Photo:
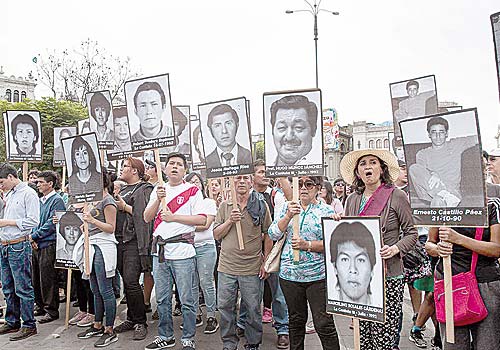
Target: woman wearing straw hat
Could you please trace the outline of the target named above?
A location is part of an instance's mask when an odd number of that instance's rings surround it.
[[[398,330],[398,322],[399,316],[402,311],[403,291],[403,274],[401,257],[413,248],[417,239],[417,231],[414,227],[411,210],[406,194],[393,186],[393,182],[398,178],[399,172],[398,162],[394,155],[388,151],[377,149],[367,149],[349,152],[342,160],[340,164],[341,174],[345,181],[353,185],[354,191],[346,200],[344,215],[349,216],[380,216],[381,233],[383,242],[380,254],[385,263],[385,282],[386,318],[385,324],[366,321],[360,321],[361,347],[366,350],[391,350]],[[341,218],[337,214],[336,219]]]

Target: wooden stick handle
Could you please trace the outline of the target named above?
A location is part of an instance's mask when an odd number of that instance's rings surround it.
[[[447,256],[443,258],[444,276],[445,298],[445,304],[446,326],[446,341],[449,343],[454,343],[454,323],[453,300],[452,273],[451,264],[451,256]]]
[[[293,216],[293,238],[295,239],[300,238],[299,216],[301,215],[297,214]],[[293,193],[293,202],[298,203],[299,201],[299,192],[298,177],[293,177],[292,181]],[[300,253],[298,249],[294,249],[293,252],[293,259],[294,263],[298,263],[299,261]]]
[[[84,227],[84,271],[87,276],[90,276],[91,271],[90,266],[90,250],[89,233],[88,222],[84,221],[83,223]],[[85,202],[84,207],[84,212],[85,214],[88,210],[88,204],[89,203]]]
[[[159,187],[163,187],[164,185],[162,169],[161,165],[159,149],[154,149],[154,158],[156,167],[156,171],[158,176],[158,185]],[[161,208],[164,209],[166,208],[166,202],[165,198],[161,198]]]
[[[23,163],[23,182],[27,182],[28,180],[28,163],[29,162],[25,161]]]
[[[67,280],[66,299],[66,303],[65,308],[66,306],[65,313],[65,328],[68,329],[69,327],[69,323],[71,296],[70,298],[71,292],[71,288],[72,280],[71,282],[72,276],[72,269],[68,269],[67,272]]]
[[[236,227],[238,240],[239,248],[240,250],[244,250],[244,242],[242,232],[241,221],[237,221],[239,222],[236,222]],[[230,178],[231,200],[233,204],[233,208],[237,208],[236,190],[235,186],[234,177],[230,177]]]
[[[61,188],[63,192],[64,192],[66,185],[66,165],[63,165],[62,172],[62,177]]]
[[[357,350],[361,350],[360,343],[360,330],[359,319],[357,318],[353,318],[354,339],[354,349]]]

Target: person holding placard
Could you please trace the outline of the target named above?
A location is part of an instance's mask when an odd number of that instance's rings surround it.
[[[171,313],[172,305],[172,288],[174,280],[178,289],[181,303],[183,319],[183,329],[181,341],[184,350],[195,350],[196,316],[198,305],[198,295],[196,285],[196,251],[193,245],[196,226],[203,226],[206,222],[206,217],[203,206],[203,196],[197,187],[183,181],[188,165],[185,156],[180,153],[171,153],[167,156],[166,173],[169,182],[163,186],[157,186],[151,194],[149,202],[144,212],[144,222],[154,222],[152,251],[153,257],[153,272],[157,302],[157,309],[159,317],[158,335],[153,342],[147,345],[145,349],[160,349],[174,346],[173,321]]]
[[[314,325],[322,344],[323,349],[330,350],[336,350],[340,349],[337,332],[332,315],[326,313],[326,287],[323,238],[321,222],[321,217],[330,217],[335,213],[332,207],[318,200],[317,197],[322,184],[322,176],[301,176],[298,181],[299,189],[299,203],[287,202],[282,208],[280,212],[275,214],[275,219],[267,232],[273,241],[279,240],[285,234],[286,238],[282,251],[279,276],[281,288],[288,306],[290,350],[303,350],[307,318],[307,303],[309,303],[313,317]],[[293,217],[299,214],[300,226],[300,238],[293,238]],[[300,256],[298,264],[294,262],[293,250],[298,248]]]
[[[464,326],[454,326],[455,341],[454,345],[445,341],[445,324],[440,322],[440,327],[444,350],[466,350],[471,349],[471,337],[472,339],[472,348],[480,350],[498,350],[500,346],[500,271],[497,260],[500,256],[500,199],[491,197],[488,201],[488,227],[484,229],[481,240],[476,239],[476,228],[456,227],[432,227],[429,231],[429,238],[426,244],[426,249],[430,256],[439,256],[440,259],[436,267],[435,277],[437,281],[443,279],[443,257],[450,256],[451,260],[452,276],[460,273],[469,271],[471,267],[473,251],[478,254],[476,269],[474,270],[481,296],[488,312],[487,317],[479,322]]]
[[[50,171],[45,171],[38,174],[37,185],[38,189],[42,196],[40,199],[40,222],[36,229],[34,229],[31,235],[31,239],[35,242],[38,248],[33,251],[32,260],[33,285],[35,296],[35,303],[38,310],[37,314],[43,316],[37,320],[40,324],[51,322],[59,318],[59,300],[57,272],[55,268],[56,256],[56,227],[52,220],[56,210],[63,211],[66,209],[64,202],[60,195],[56,193],[55,189],[59,188],[59,183],[57,173]]]
[[[409,252],[415,245],[417,238],[417,231],[414,225],[409,202],[405,193],[394,187],[393,183],[399,176],[399,167],[396,157],[387,150],[366,149],[353,151],[344,156],[340,164],[341,173],[346,182],[352,184],[355,191],[346,199],[344,216],[380,216],[380,221],[383,243],[380,255],[385,263],[386,274],[385,285],[386,315],[384,323],[377,323],[369,321],[360,321],[360,341],[362,349],[385,350],[391,350],[397,335],[399,327],[399,318],[402,311],[403,293],[403,276],[401,256]],[[334,217],[339,219],[338,215]]]
[[[2,289],[7,304],[5,322],[0,328],[0,334],[16,333],[8,338],[12,341],[24,339],[33,335],[37,334],[36,322],[34,316],[34,293],[32,285],[31,266],[32,247],[29,238],[32,229],[36,228],[39,223],[40,213],[40,204],[36,192],[18,178],[17,169],[8,163],[1,163],[0,168],[0,188],[6,192],[4,214],[0,221],[0,238],[1,242],[0,251]]]

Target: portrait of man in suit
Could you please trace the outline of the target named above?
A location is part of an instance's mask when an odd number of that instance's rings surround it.
[[[207,167],[214,168],[224,166],[231,166],[241,164],[252,164],[252,156],[250,150],[237,143],[236,136],[239,125],[239,120],[238,115],[234,109],[226,103],[222,103],[213,108],[208,115],[207,124],[209,130],[216,143],[216,147],[213,152],[207,155],[206,160]]]

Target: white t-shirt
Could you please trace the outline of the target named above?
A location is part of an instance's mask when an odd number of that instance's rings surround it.
[[[213,229],[214,223],[212,222],[211,226],[207,230],[198,232],[195,233],[194,243],[195,247],[199,247],[207,244],[211,244],[215,245],[215,241],[213,235]],[[203,201],[203,213],[208,216],[210,215],[215,217],[217,213],[217,209],[216,202],[212,199],[206,197]]]
[[[183,183],[173,187],[165,183],[166,195],[166,202],[170,210],[173,214],[186,215],[205,215],[203,208],[203,197],[198,188],[194,185],[189,183]],[[168,222],[162,221],[156,228],[153,233],[153,237],[159,236],[165,239],[171,238],[186,233],[190,233],[195,231],[195,227],[175,222]],[[165,259],[172,260],[184,259],[194,257],[196,253],[193,245],[188,243],[167,243],[164,247]],[[157,185],[151,194],[147,208],[153,205],[157,199]],[[160,204],[155,220],[161,209]]]

